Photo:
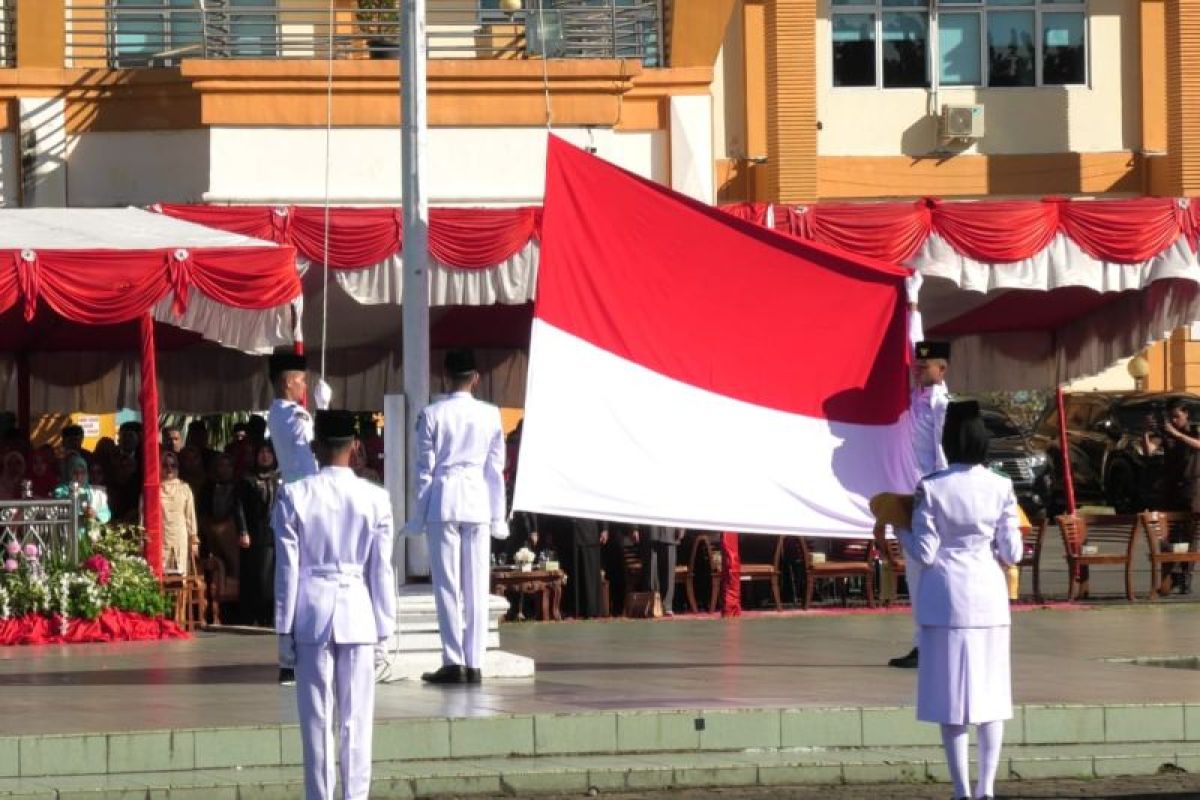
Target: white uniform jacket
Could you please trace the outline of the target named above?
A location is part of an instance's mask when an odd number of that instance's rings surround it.
[[[468,392],[457,392],[428,406],[423,410],[416,427],[418,447],[417,472],[417,499],[412,521],[416,523],[449,522],[482,524],[503,522],[507,516],[504,480],[505,446],[499,408],[476,399]]]
[[[955,464],[920,481],[915,496],[912,532],[900,531],[900,535],[912,538],[908,549],[923,565],[917,608],[918,623],[923,626],[988,627],[1011,624],[1006,580],[997,562],[1013,565],[1022,555],[1022,541],[1018,526],[1017,504],[1010,480],[981,465]]]
[[[910,410],[913,435],[913,446],[919,470],[922,476],[946,469],[948,465],[942,445],[942,439],[946,415],[950,400],[950,394],[945,384],[935,384],[929,387],[913,387],[910,398]]]
[[[275,399],[269,408],[267,422],[270,437],[278,463],[282,479],[286,484],[318,473],[318,466],[310,446],[313,436],[313,418],[305,408],[294,402],[282,399]]]
[[[276,538],[276,633],[293,634],[298,644],[374,644],[394,632],[396,596],[391,562],[393,537],[390,499],[385,491],[354,475],[347,467],[326,467],[316,475],[282,487],[271,519]]]

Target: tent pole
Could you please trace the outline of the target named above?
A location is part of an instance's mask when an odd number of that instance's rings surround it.
[[[1065,403],[1063,390],[1061,384],[1056,387],[1056,399],[1059,424],[1059,441],[1063,474],[1063,483],[1066,495],[1067,507],[1067,514],[1076,514],[1076,505],[1067,432],[1065,418]]]
[[[16,353],[16,362],[18,389],[17,408],[17,425],[25,439],[26,447],[32,440],[31,419],[31,382],[29,356],[27,351],[21,350]]]
[[[154,323],[153,316],[148,312],[140,318],[141,369],[141,381],[139,397],[143,428],[142,452],[144,481],[143,486],[144,520],[146,535],[146,559],[153,573],[161,580],[163,548],[162,512],[161,508],[158,421],[158,402]]]

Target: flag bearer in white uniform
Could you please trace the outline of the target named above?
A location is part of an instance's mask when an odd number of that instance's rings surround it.
[[[919,471],[922,477],[946,468],[947,462],[942,446],[942,436],[949,399],[949,392],[945,384],[950,348],[947,342],[921,341],[915,345],[912,388],[910,399],[910,415],[913,433],[913,447]],[[891,659],[888,666],[903,668],[917,668],[919,659],[917,609],[922,566],[914,553],[906,552],[905,571],[914,623],[913,646],[910,652],[903,656]]]
[[[289,483],[317,473],[318,467],[311,446],[313,438],[313,418],[302,404],[307,392],[306,359],[304,355],[287,351],[274,353],[269,360],[269,374],[276,397],[268,410],[267,425],[283,482]],[[279,683],[286,685],[294,684],[294,662],[290,661],[286,653],[280,652]],[[320,387],[327,391],[328,387],[322,382]],[[327,407],[327,396],[321,407]]]
[[[897,529],[906,548],[924,567],[919,599],[920,661],[918,672],[917,719],[939,724],[956,798],[992,798],[999,761],[1005,720],[1012,717],[1010,658],[1010,613],[1006,581],[1000,565],[1016,564],[1024,548],[1018,526],[1018,507],[1010,479],[992,472],[985,464],[989,437],[975,402],[951,403],[946,421],[944,443],[950,467],[923,478],[915,493],[912,531]],[[977,725],[979,749],[979,774],[973,796],[969,790],[967,725]]]
[[[342,796],[347,800],[366,800],[370,789],[375,684],[374,665],[375,646],[394,632],[396,599],[391,562],[393,533],[390,501],[386,491],[356,476],[349,466],[356,418],[348,411],[317,411],[315,449],[322,467],[317,474],[282,486],[272,517],[276,541],[276,629],[283,651],[294,648],[307,800],[333,800],[335,787],[335,727],[337,732]]]
[[[505,445],[499,408],[475,399],[472,393],[479,381],[473,354],[466,349],[447,352],[444,365],[449,394],[423,409],[416,426],[418,448],[416,507],[406,527],[409,533],[428,532],[433,587],[442,643],[443,667],[422,676],[425,681],[437,684],[480,683],[487,638],[490,566],[490,535],[502,539],[508,535],[504,478]]]
[[[276,353],[270,357],[269,368],[275,397],[268,411],[267,424],[283,481],[289,483],[317,473],[318,467],[310,446],[313,438],[313,418],[302,404],[307,392],[306,359],[304,355],[289,353]]]

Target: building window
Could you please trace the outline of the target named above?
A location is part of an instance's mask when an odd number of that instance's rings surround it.
[[[175,65],[185,58],[269,57],[276,55],[278,39],[277,0],[228,0],[222,8],[204,9],[194,0],[115,0],[109,12],[112,60],[114,67]]]
[[[936,0],[932,14],[929,0],[831,0],[833,86],[875,88],[929,87],[932,65],[936,64],[938,82],[944,86],[1024,87],[1083,84],[1087,82],[1086,28],[1086,0]]]

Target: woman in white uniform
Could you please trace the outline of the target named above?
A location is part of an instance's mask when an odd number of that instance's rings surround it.
[[[921,656],[918,670],[917,719],[939,724],[956,798],[992,798],[1003,738],[1003,721],[1012,717],[1010,662],[1010,616],[1006,582],[1000,565],[1018,562],[1022,552],[1017,505],[1010,480],[994,473],[985,464],[989,437],[975,402],[968,401],[950,404],[943,434],[943,445],[949,467],[922,480],[915,495],[912,531],[899,531],[908,552],[915,554],[924,566],[918,605]],[[969,794],[968,725],[977,725],[979,748],[979,773],[974,795]]]

